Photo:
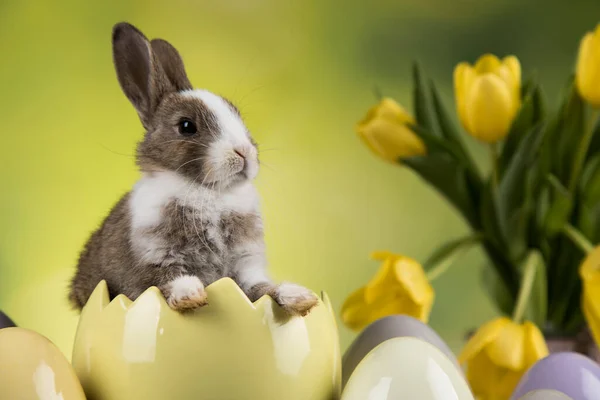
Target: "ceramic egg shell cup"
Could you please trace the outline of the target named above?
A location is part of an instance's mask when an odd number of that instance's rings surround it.
[[[223,278],[206,287],[209,304],[191,313],[182,314],[173,310],[167,305],[161,292],[155,287],[149,288],[133,302],[121,294],[110,302],[107,286],[104,281],[98,285],[82,311],[74,345],[72,364],[89,400],[146,399],[261,400],[330,400],[339,398],[341,373],[338,334],[333,312],[327,294],[322,294],[318,305],[305,317],[290,317],[267,295],[252,303],[232,279]]]

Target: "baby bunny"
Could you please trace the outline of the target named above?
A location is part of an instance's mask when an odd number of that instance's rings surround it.
[[[161,39],[148,40],[138,29],[127,23],[119,23],[113,27],[112,39],[114,64],[121,88],[135,108],[146,131],[137,148],[136,159],[142,176],[130,192],[124,195],[89,240],[80,255],[76,273],[71,283],[69,299],[76,308],[82,309],[98,282],[106,279],[111,298],[121,293],[133,300],[152,285],[160,289],[171,308],[182,312],[206,305],[208,301],[204,287],[220,278],[231,277],[253,302],[267,293],[290,315],[306,315],[317,303],[317,297],[306,288],[290,283],[275,284],[267,275],[262,220],[257,192],[252,183],[259,169],[257,148],[236,107],[229,101],[206,90],[194,89],[187,77],[181,57],[173,46]]]

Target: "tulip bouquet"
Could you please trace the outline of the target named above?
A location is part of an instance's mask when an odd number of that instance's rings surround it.
[[[390,98],[382,98],[357,126],[358,134],[373,153],[385,160],[411,169],[436,190],[461,214],[472,232],[467,236],[443,245],[423,265],[408,257],[378,251],[373,257],[382,262],[381,269],[368,284],[351,294],[341,309],[344,324],[357,330],[386,315],[407,313],[426,322],[435,296],[430,282],[438,277],[464,252],[478,244],[485,252],[489,266],[485,268],[483,282],[503,316],[482,326],[470,340],[460,357],[467,367],[467,375],[475,395],[485,398],[507,398],[526,369],[549,352],[543,334],[572,335],[588,327],[600,344],[600,252],[591,244],[600,242],[600,125],[598,119],[600,104],[600,28],[599,24],[595,31],[585,35],[580,45],[575,74],[569,78],[556,110],[548,106],[540,83],[533,76],[523,82],[520,61],[512,55],[501,59],[489,54],[484,55],[473,65],[459,63],[454,70],[455,107],[462,129],[489,148],[490,172],[483,174],[464,145],[464,138],[434,84],[428,82],[419,66],[414,67],[414,116]]]

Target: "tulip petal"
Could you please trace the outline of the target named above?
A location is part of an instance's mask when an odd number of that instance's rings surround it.
[[[477,61],[475,65],[475,72],[479,75],[487,73],[494,73],[500,68],[501,64],[500,60],[495,55],[491,54],[483,54]]]
[[[393,270],[393,267],[395,256],[386,258],[382,263],[381,266],[373,278],[368,283],[365,287],[365,300],[367,304],[374,303],[378,297],[381,297],[387,293],[389,294],[397,291],[398,283],[396,276]]]
[[[391,98],[383,98],[378,108],[378,117],[394,120],[402,124],[411,123],[415,122],[413,117],[399,104]]]
[[[500,317],[481,326],[467,343],[459,356],[459,362],[464,363],[474,358],[477,354],[481,352],[486,345],[495,340],[498,335],[505,325],[511,323],[510,319],[504,317]]]
[[[591,33],[587,33],[582,39],[580,43],[577,59],[576,74],[576,84],[579,92],[583,97],[587,99],[590,93],[589,83],[592,77],[594,64],[593,55],[594,35]]]
[[[381,251],[376,251],[371,253],[370,258],[377,261],[382,261],[382,262],[388,259],[389,258],[394,257],[397,255],[387,250],[379,250]]]
[[[411,301],[408,297],[404,296],[400,293],[396,292],[396,296],[382,297],[376,299],[375,303],[369,305],[369,319],[368,323],[371,323],[381,318],[392,315],[400,315],[398,314],[407,315],[419,319],[424,322],[420,317],[420,308]]]
[[[589,33],[585,35],[581,41],[578,56],[577,65],[576,82],[579,93],[584,99],[596,107],[600,107],[600,28],[597,28],[595,33]]]
[[[498,71],[498,75],[505,83],[511,94],[512,100],[512,105],[511,114],[516,115],[521,105],[521,92],[520,81],[515,80],[513,73],[508,66],[502,65]]]
[[[514,390],[519,383],[523,375],[526,371],[526,369],[515,371],[508,369],[502,369],[502,374],[500,378],[497,382],[496,389],[492,396],[497,396],[496,399],[500,400],[509,399]]]
[[[517,371],[523,369],[525,364],[525,353],[524,349],[525,339],[525,330],[523,326],[511,321],[501,328],[497,335],[495,340],[488,344],[485,349],[492,362],[502,367]]]
[[[487,352],[484,351],[477,354],[467,362],[466,375],[475,397],[479,399],[492,400],[504,400],[509,398],[520,380],[525,370],[523,369],[515,371],[501,366],[495,363],[489,356]]]
[[[525,360],[525,368],[528,368],[540,359],[545,357],[550,353],[543,335],[536,325],[528,321],[527,321],[522,325],[525,329],[525,341],[524,346],[526,355]]]
[[[374,298],[372,303],[367,303],[364,298],[365,296],[365,289],[364,287],[352,293],[342,307],[341,318],[345,325],[354,330],[360,330],[375,321],[386,316],[402,314],[407,315],[423,320],[420,316],[421,312],[421,307],[419,307],[406,296],[396,291],[386,291],[380,296]]]
[[[466,115],[471,134],[481,140],[492,143],[501,139],[506,135],[515,116],[516,110],[514,103],[514,98],[506,84],[502,79],[491,73],[476,77],[466,103]]]
[[[414,123],[414,119],[398,104],[393,99],[385,98],[377,105],[369,109],[365,118],[358,123],[356,129],[360,137],[373,153],[387,161],[395,163],[400,159],[425,154],[426,150],[424,143],[419,137],[405,125],[409,123]]]
[[[412,259],[407,257],[402,257],[395,260],[394,266],[394,270],[397,280],[414,302],[420,305],[431,303],[433,299],[434,293],[422,266],[419,263]]]
[[[600,246],[597,246],[586,256],[584,260],[579,269],[579,273],[582,279],[587,282],[596,281],[594,280],[600,279]]]
[[[508,56],[503,59],[502,64],[498,72],[499,76],[506,82],[513,97],[513,113],[516,115],[521,105],[521,66],[519,60],[514,56]]]
[[[583,288],[582,305],[584,316],[594,338],[596,343],[600,343],[600,283],[588,283],[584,282]]]
[[[517,57],[513,56],[507,56],[502,60],[502,64],[510,71],[513,78],[517,85],[520,86],[521,82],[521,66],[519,61]]]
[[[472,67],[468,64],[463,62],[458,64],[455,68],[454,73],[454,85],[456,106],[458,115],[463,126],[469,132],[468,121],[466,117],[466,103],[468,92],[472,86],[472,82],[475,76],[475,73]]]
[[[360,127],[357,127],[357,131],[364,144],[376,155],[380,157],[385,158],[385,149],[375,140],[373,136],[369,134],[370,130]]]
[[[345,325],[354,330],[357,330],[364,326],[366,318],[366,310],[364,298],[364,294],[365,288],[363,287],[351,293],[344,303],[341,310],[341,318]]]
[[[377,155],[391,162],[396,162],[400,159],[425,154],[425,146],[422,140],[418,137],[407,127],[395,121],[384,119],[378,119],[373,121],[366,127],[358,131],[360,136],[371,150]]]
[[[474,395],[478,398],[488,398],[488,394],[496,391],[497,382],[499,381],[503,373],[503,369],[493,364],[485,352],[479,354],[469,360],[466,370],[466,376]]]

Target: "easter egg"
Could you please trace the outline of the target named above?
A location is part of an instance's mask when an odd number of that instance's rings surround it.
[[[520,380],[511,398],[513,400],[519,399],[527,393],[532,391],[541,389],[552,390],[562,393],[574,400],[600,400],[600,366],[592,360],[580,354],[572,352],[558,352],[550,355],[540,360],[529,369]]]
[[[345,353],[342,360],[342,386],[344,386],[356,367],[360,362],[370,351],[381,343],[389,339],[396,337],[414,337],[425,341],[436,347],[454,363],[456,368],[460,370],[460,367],[453,353],[447,345],[432,328],[415,318],[405,315],[394,315],[379,319],[371,324],[360,333]]]
[[[540,390],[535,390],[527,393],[518,400],[573,400],[568,396],[563,393],[553,390],[549,390],[544,389]]]
[[[73,369],[63,354],[45,337],[37,333],[23,328],[12,327],[0,329],[0,400],[85,400],[84,393]]]
[[[387,400],[408,399],[431,400],[473,400],[473,396],[463,376],[454,363],[437,347],[421,339],[413,337],[396,337],[383,342],[369,352],[357,366],[347,382],[342,394],[342,400]]]

